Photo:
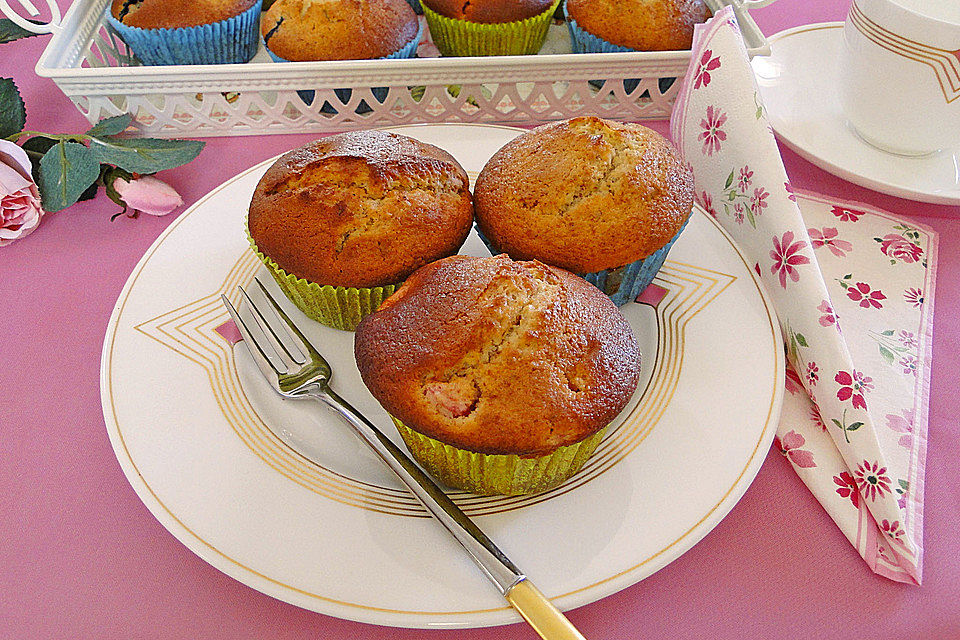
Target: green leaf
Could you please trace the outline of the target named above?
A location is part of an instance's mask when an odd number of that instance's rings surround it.
[[[75,203],[84,192],[100,175],[100,163],[95,160],[86,146],[73,142],[60,142],[45,153],[40,162],[40,172],[38,185],[41,195],[43,208],[48,212],[59,211]]]
[[[724,189],[728,188],[732,185],[734,178],[735,173],[735,169],[733,169],[730,173],[725,182]]]
[[[745,207],[745,215],[752,228],[756,229],[756,224],[754,216],[751,209],[749,207]]]
[[[865,424],[862,422],[854,422],[845,429],[848,431],[853,431],[857,430]]]
[[[847,280],[852,279],[852,272],[851,274],[846,274],[844,277],[843,275],[843,280]]]
[[[112,164],[132,173],[149,174],[180,166],[194,159],[204,146],[205,142],[189,140],[167,140],[147,138],[110,138],[94,137],[91,141],[90,150],[94,159],[99,163]]]
[[[837,428],[843,429],[843,425],[842,424],[839,420],[832,418],[831,420]]]
[[[96,136],[106,136],[119,134],[125,130],[130,124],[133,118],[131,114],[121,114],[121,115],[103,119],[87,131],[87,135]]]
[[[796,334],[796,338],[798,343],[802,346],[804,347],[808,347],[809,346],[805,338],[802,334]]]
[[[887,348],[881,345],[878,345],[880,354],[887,363],[889,365],[893,365],[895,359],[895,355]]]
[[[891,329],[892,330],[886,330],[881,332],[881,335],[888,336],[893,336],[895,332],[895,331]]]
[[[0,78],[0,138],[5,138],[18,133],[23,130],[26,118],[25,105],[12,78]]]
[[[904,491],[908,491],[909,489],[909,482],[903,479],[899,479],[898,482],[900,486]]]
[[[29,138],[21,145],[24,150],[42,155],[59,142],[56,139],[48,138],[44,136],[34,136]],[[32,165],[32,174],[35,182],[39,182],[40,168],[40,158],[31,154],[30,157]]]
[[[8,18],[0,18],[0,44],[14,41],[23,38],[35,36],[40,34],[34,33],[21,27]],[[39,24],[39,22],[31,21]]]

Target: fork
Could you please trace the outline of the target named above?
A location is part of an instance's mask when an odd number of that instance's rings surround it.
[[[375,426],[329,387],[333,372],[326,360],[301,332],[259,280],[255,278],[257,288],[270,305],[257,306],[245,290],[238,286],[246,313],[241,314],[224,294],[221,298],[258,367],[275,391],[285,398],[308,398],[322,402],[339,414],[390,469],[394,471],[414,495],[462,546],[487,577],[544,640],[586,640],[569,621],[459,508],[425,472]]]

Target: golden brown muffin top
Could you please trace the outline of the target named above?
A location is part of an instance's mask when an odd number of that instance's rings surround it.
[[[515,262],[504,255],[485,258],[454,256],[427,265],[411,276],[404,285],[356,328],[355,355],[363,381],[385,409],[413,430],[456,447],[486,454],[541,455],[582,440],[609,424],[626,405],[638,383],[641,353],[628,323],[608,297],[579,277],[538,262]]]
[[[663,136],[641,125],[608,121],[593,117],[580,117],[531,129],[503,146],[486,164],[477,179],[474,192],[477,221],[482,231],[497,249],[519,260],[536,259],[578,273],[590,273],[625,265],[645,257],[662,247],[681,229],[693,206],[693,173]]]
[[[703,0],[567,0],[566,11],[568,16],[576,21],[581,28],[611,43],[642,51],[683,50],[691,48],[694,25],[706,21],[712,14]]]
[[[261,0],[205,0],[201,2],[194,0],[113,0],[111,6],[111,15],[125,25],[141,28],[181,28],[215,23],[235,16],[250,8]]]
[[[553,0],[421,0],[432,10],[449,18],[458,19],[479,23],[504,23],[527,19],[544,12],[553,4]]]
[[[264,14],[261,20],[261,32],[267,45],[273,53],[287,60],[296,61],[367,59],[384,57],[399,50],[416,36],[419,26],[417,16],[406,0],[276,0]]]
[[[248,216],[248,230],[260,250],[287,272],[324,286],[367,287],[398,283],[424,264],[457,252],[471,229],[473,210],[466,173],[456,160],[442,149],[402,135],[373,130],[344,133],[324,138],[283,155],[267,170],[253,194]]]

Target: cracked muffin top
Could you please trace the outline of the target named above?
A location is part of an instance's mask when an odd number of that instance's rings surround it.
[[[523,20],[537,15],[547,10],[554,0],[421,0],[434,11],[449,18],[466,20],[471,22],[484,23],[502,23]]]
[[[281,0],[277,0],[262,14],[261,31],[265,43],[274,54],[290,61],[339,60],[382,58],[396,52],[413,39],[419,31],[418,17],[405,0]]]
[[[694,25],[704,22],[712,15],[704,0],[567,0],[566,13],[583,29],[611,43],[641,51],[684,50],[691,48]]]
[[[181,28],[215,23],[235,16],[250,8],[261,0],[207,0],[201,3],[194,0],[113,0],[111,6],[111,15],[125,25],[141,28]]]
[[[398,283],[424,264],[457,252],[471,229],[473,210],[467,175],[457,161],[444,150],[402,135],[373,130],[344,133],[324,138],[284,154],[266,171],[253,194],[248,215],[248,230],[259,250],[287,272],[321,285],[368,287]]]
[[[487,163],[477,178],[474,193],[477,222],[482,232],[497,249],[520,261],[535,259],[578,273],[590,273],[620,267],[644,258],[664,246],[681,229],[693,207],[693,173],[666,138],[642,125],[609,121],[594,117],[580,117],[531,129],[504,145]]]
[[[637,385],[640,367],[640,350],[629,324],[608,297],[576,275],[535,261],[517,263],[504,256],[477,258],[457,255],[432,263],[415,272],[377,311],[360,322],[355,334],[355,356],[363,381],[386,410],[413,430],[455,447],[485,454],[541,455],[578,442],[602,429],[625,407]]]

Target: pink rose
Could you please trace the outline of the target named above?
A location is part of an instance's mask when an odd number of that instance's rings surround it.
[[[886,255],[894,259],[898,259],[910,263],[918,261],[922,253],[922,249],[909,241],[901,235],[897,234],[886,234],[881,241],[881,251]]]
[[[179,194],[171,187],[164,182],[150,175],[146,175],[134,178],[128,182],[121,178],[115,179],[113,186],[124,202],[131,209],[152,215],[159,216],[166,215],[181,205],[183,201]]]
[[[10,141],[0,139],[0,248],[31,233],[38,225],[43,214],[38,189],[31,176],[31,166],[28,156],[22,148]]]

